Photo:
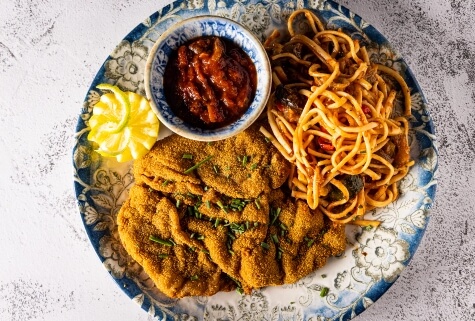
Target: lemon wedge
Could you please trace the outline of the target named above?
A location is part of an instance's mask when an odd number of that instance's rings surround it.
[[[151,108],[148,100],[144,97],[132,92],[124,92],[117,87],[109,84],[100,84],[96,88],[109,92],[102,95],[96,104],[93,109],[93,114],[89,120],[90,131],[88,135],[89,140],[98,144],[97,152],[105,157],[114,157],[120,162],[125,162],[134,159],[138,159],[149,151],[155,143],[158,136],[159,126],[159,121]]]

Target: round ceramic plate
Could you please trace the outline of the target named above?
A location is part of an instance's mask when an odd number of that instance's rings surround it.
[[[378,31],[358,16],[331,1],[277,0],[195,0],[183,1],[179,0],[156,12],[130,32],[109,56],[95,77],[87,94],[77,126],[76,143],[73,150],[74,182],[80,213],[91,242],[103,264],[124,292],[151,315],[164,320],[349,320],[375,302],[395,281],[414,255],[428,223],[428,211],[435,197],[437,162],[434,129],[423,95],[407,65]],[[341,28],[364,43],[367,47],[372,61],[392,67],[403,75],[411,90],[412,113],[410,137],[411,151],[415,164],[400,185],[401,197],[385,208],[367,213],[368,218],[383,221],[379,229],[367,230],[352,226],[347,227],[348,246],[343,255],[329,260],[326,266],[293,284],[256,290],[250,295],[242,296],[236,292],[220,293],[210,297],[196,297],[181,299],[170,299],[161,294],[141,268],[124,250],[118,237],[116,216],[133,183],[132,163],[119,164],[112,159],[103,158],[93,150],[87,139],[87,122],[100,95],[95,85],[105,82],[117,85],[122,89],[144,94],[144,68],[148,53],[159,36],[171,25],[188,17],[207,14],[225,16],[246,26],[262,39],[275,28],[284,29],[289,15],[298,8],[313,9],[332,29]],[[328,295],[321,297],[320,293],[325,286],[329,289]],[[162,126],[161,135],[167,132]]]

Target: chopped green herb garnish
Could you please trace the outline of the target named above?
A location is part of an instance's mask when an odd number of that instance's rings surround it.
[[[323,297],[327,296],[328,292],[329,292],[329,288],[327,287],[323,287],[325,288],[322,288],[320,292],[320,296]]]
[[[215,228],[219,226],[220,220],[219,218],[216,218],[214,225]]]
[[[168,257],[168,254],[159,254],[158,257],[163,259]]]
[[[258,166],[257,163],[253,163],[255,164],[252,164],[250,168],[251,170],[255,170],[257,167]]]
[[[196,239],[198,240],[202,240],[206,238],[205,237],[204,235],[200,235],[199,236],[198,235]]]
[[[220,173],[219,172],[218,167],[217,165],[213,165],[213,169],[216,174]]]
[[[188,174],[192,172],[194,170],[198,168],[202,165],[210,160],[210,159],[214,156],[210,155],[201,161],[197,163],[193,166],[184,171],[184,174]]]
[[[193,155],[189,154],[183,154],[182,158],[185,159],[193,159]]]
[[[313,244],[315,240],[314,239],[310,239],[307,243],[307,247],[311,247]]]
[[[210,205],[210,201],[208,200],[204,203],[206,203],[206,207],[208,208],[212,207]]]
[[[322,278],[326,278],[328,276],[326,274],[322,274],[321,276]]]
[[[276,221],[281,211],[281,208],[276,208],[278,209],[275,209],[273,217],[271,222],[270,225],[273,225]]]
[[[371,225],[367,225],[369,226],[366,226],[362,229],[367,230],[372,230],[373,228],[373,226]]]
[[[164,240],[159,238],[152,235],[149,236],[149,240],[150,240],[157,243],[167,246],[172,246],[176,244],[171,240]]]
[[[265,139],[266,143],[270,143],[271,141],[271,139],[267,137],[265,137]]]
[[[170,182],[170,180],[165,180],[162,184],[162,186],[167,186]]]
[[[247,221],[245,222],[246,230],[250,229],[249,228],[249,221]]]
[[[258,198],[256,199],[255,200],[255,204],[257,208],[257,209],[261,209],[261,205],[259,201],[259,198]]]
[[[190,280],[194,281],[199,279],[198,275],[194,275],[190,277]]]
[[[227,235],[233,240],[235,240],[236,237],[231,233],[228,232]]]
[[[258,227],[259,226],[259,222],[254,222],[254,227]]]
[[[280,226],[281,229],[285,231],[287,230],[287,228],[285,224],[283,223],[281,223]]]
[[[263,242],[261,242],[261,247],[266,248],[264,249],[269,249],[269,245],[267,243]]]
[[[236,287],[236,292],[241,295],[245,294],[244,293],[244,290],[242,288],[238,287],[237,289]]]
[[[221,208],[219,209],[222,209],[226,214],[227,212],[227,211],[225,207],[219,199],[216,204]]]
[[[179,208],[181,203],[181,201],[179,198],[176,202],[176,207]]]
[[[196,233],[192,233],[190,236],[191,239],[193,239]]]
[[[279,242],[278,238],[276,234],[271,234],[271,238],[275,244],[278,244]]]
[[[279,261],[282,257],[282,253],[283,252],[279,251],[277,253],[277,258]]]
[[[242,161],[242,165],[245,166],[246,166],[246,165],[248,161],[248,156],[244,155],[246,156],[243,156]]]
[[[201,250],[201,252],[208,254],[209,254],[209,251],[205,250]]]

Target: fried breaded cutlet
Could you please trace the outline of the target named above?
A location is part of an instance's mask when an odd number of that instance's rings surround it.
[[[122,207],[118,216],[119,235],[128,253],[141,265],[162,292],[171,297],[207,295],[238,288],[249,294],[254,288],[295,282],[325,264],[328,257],[342,253],[345,248],[344,226],[331,222],[318,210],[311,210],[305,202],[291,198],[284,184],[289,174],[289,164],[272,145],[266,142],[256,125],[238,135],[225,140],[211,143],[191,141],[175,134],[157,142],[150,152],[134,164],[135,186],[131,188],[129,198]]]

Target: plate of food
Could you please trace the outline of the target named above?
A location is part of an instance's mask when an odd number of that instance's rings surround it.
[[[409,263],[421,241],[429,220],[428,211],[435,197],[437,164],[434,127],[421,90],[405,61],[374,27],[347,9],[331,1],[199,1],[178,0],[157,11],[126,35],[106,60],[91,83],[78,120],[73,151],[74,183],[80,214],[89,238],[103,265],[124,292],[152,316],[163,320],[349,320],[362,312],[383,295]],[[270,69],[256,76],[271,79],[268,102],[261,114],[240,130],[222,139],[197,139],[174,133],[159,121],[160,102],[154,101],[152,89],[158,87],[150,70],[165,60],[155,44],[172,27],[199,16],[226,18],[243,26],[260,40],[270,63]],[[190,44],[183,57],[178,53],[178,83],[194,72],[191,63],[180,63],[184,58],[198,56],[204,61],[226,46],[239,47],[242,43],[228,44],[232,37],[222,43],[213,38],[202,38]],[[188,100],[200,121],[211,121],[227,114],[229,89],[220,92],[212,108],[208,98]],[[218,79],[214,75],[200,79],[201,85]],[[183,118],[172,116],[174,123],[183,127]],[[192,87],[179,92],[186,96]]]

